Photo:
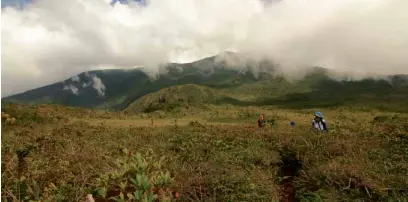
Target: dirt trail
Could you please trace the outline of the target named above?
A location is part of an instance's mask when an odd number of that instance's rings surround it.
[[[296,188],[294,183],[294,179],[298,174],[302,166],[301,162],[296,158],[296,153],[293,151],[287,148],[286,148],[280,151],[281,158],[280,173],[280,174],[283,179],[281,183],[281,201],[284,202],[291,202],[296,201]]]

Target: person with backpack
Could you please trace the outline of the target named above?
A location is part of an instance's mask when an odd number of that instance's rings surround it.
[[[326,121],[322,113],[320,112],[316,112],[315,115],[315,117],[312,122],[312,126],[318,130],[320,131],[324,131],[328,132],[328,130],[327,126]]]
[[[263,128],[265,124],[265,121],[263,115],[261,115],[258,117],[258,121],[256,122],[258,122],[258,126],[259,128]]]

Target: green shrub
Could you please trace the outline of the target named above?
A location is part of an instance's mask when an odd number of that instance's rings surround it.
[[[155,160],[152,158],[144,158],[140,153],[132,154],[125,148],[123,151],[125,155],[116,161],[116,170],[100,176],[97,180],[98,188],[94,190],[97,197],[105,199],[111,199],[117,201],[139,201],[150,202],[158,200],[161,201],[171,201],[174,197],[170,188],[173,182],[173,179],[168,171],[162,169],[163,158],[159,160]]]

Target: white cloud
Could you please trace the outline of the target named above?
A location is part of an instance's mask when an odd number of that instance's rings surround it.
[[[145,8],[121,5],[111,7],[108,0],[72,0],[66,1],[38,0],[23,11],[19,11],[7,8],[2,11],[2,96],[18,93],[32,88],[63,80],[84,71],[110,67],[116,68],[142,66],[153,72],[158,70],[157,64],[170,61],[177,62],[186,62],[215,54],[229,49],[256,55],[265,55],[286,66],[296,66],[305,64],[318,65],[332,69],[359,72],[375,72],[383,74],[408,73],[408,11],[408,0],[284,0],[266,7],[259,0],[174,0],[168,1],[150,0]]]
[[[79,76],[75,76],[70,79],[75,82],[80,82],[80,80]]]
[[[97,92],[100,96],[104,96],[105,94],[105,90],[106,90],[105,86],[102,81],[101,79],[94,75],[90,78],[92,78],[92,82],[93,82],[92,86]]]
[[[92,86],[92,82],[87,82],[89,83],[83,83],[82,86],[84,88],[86,88],[90,86],[91,84]]]
[[[104,84],[100,78],[94,74],[90,74],[89,72],[85,72],[84,76],[85,75],[88,81],[85,81],[81,86],[82,88],[86,88],[92,86],[92,88],[94,88],[98,94],[98,95],[103,96],[105,95],[106,88]]]
[[[68,90],[72,92],[74,95],[78,95],[79,91],[77,87],[76,89],[76,87],[72,85],[67,85],[69,86],[65,86],[64,85],[63,90],[67,90],[68,92]]]

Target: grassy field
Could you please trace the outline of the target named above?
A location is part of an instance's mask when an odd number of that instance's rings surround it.
[[[1,150],[2,154],[1,185],[2,200],[21,201],[85,201],[86,194],[92,194],[97,201],[106,201],[113,196],[118,201],[136,200],[141,201],[357,201],[408,201],[408,114],[346,107],[333,108],[321,110],[327,118],[329,133],[319,133],[310,128],[314,110],[295,110],[264,107],[209,106],[204,109],[189,109],[176,112],[155,112],[147,114],[132,114],[80,109],[49,105],[34,106],[10,105],[1,109],[17,119],[14,124],[2,123],[2,137]],[[256,127],[256,120],[259,113],[264,114],[269,123],[263,130]],[[296,122],[295,128],[289,125],[292,120]]]

